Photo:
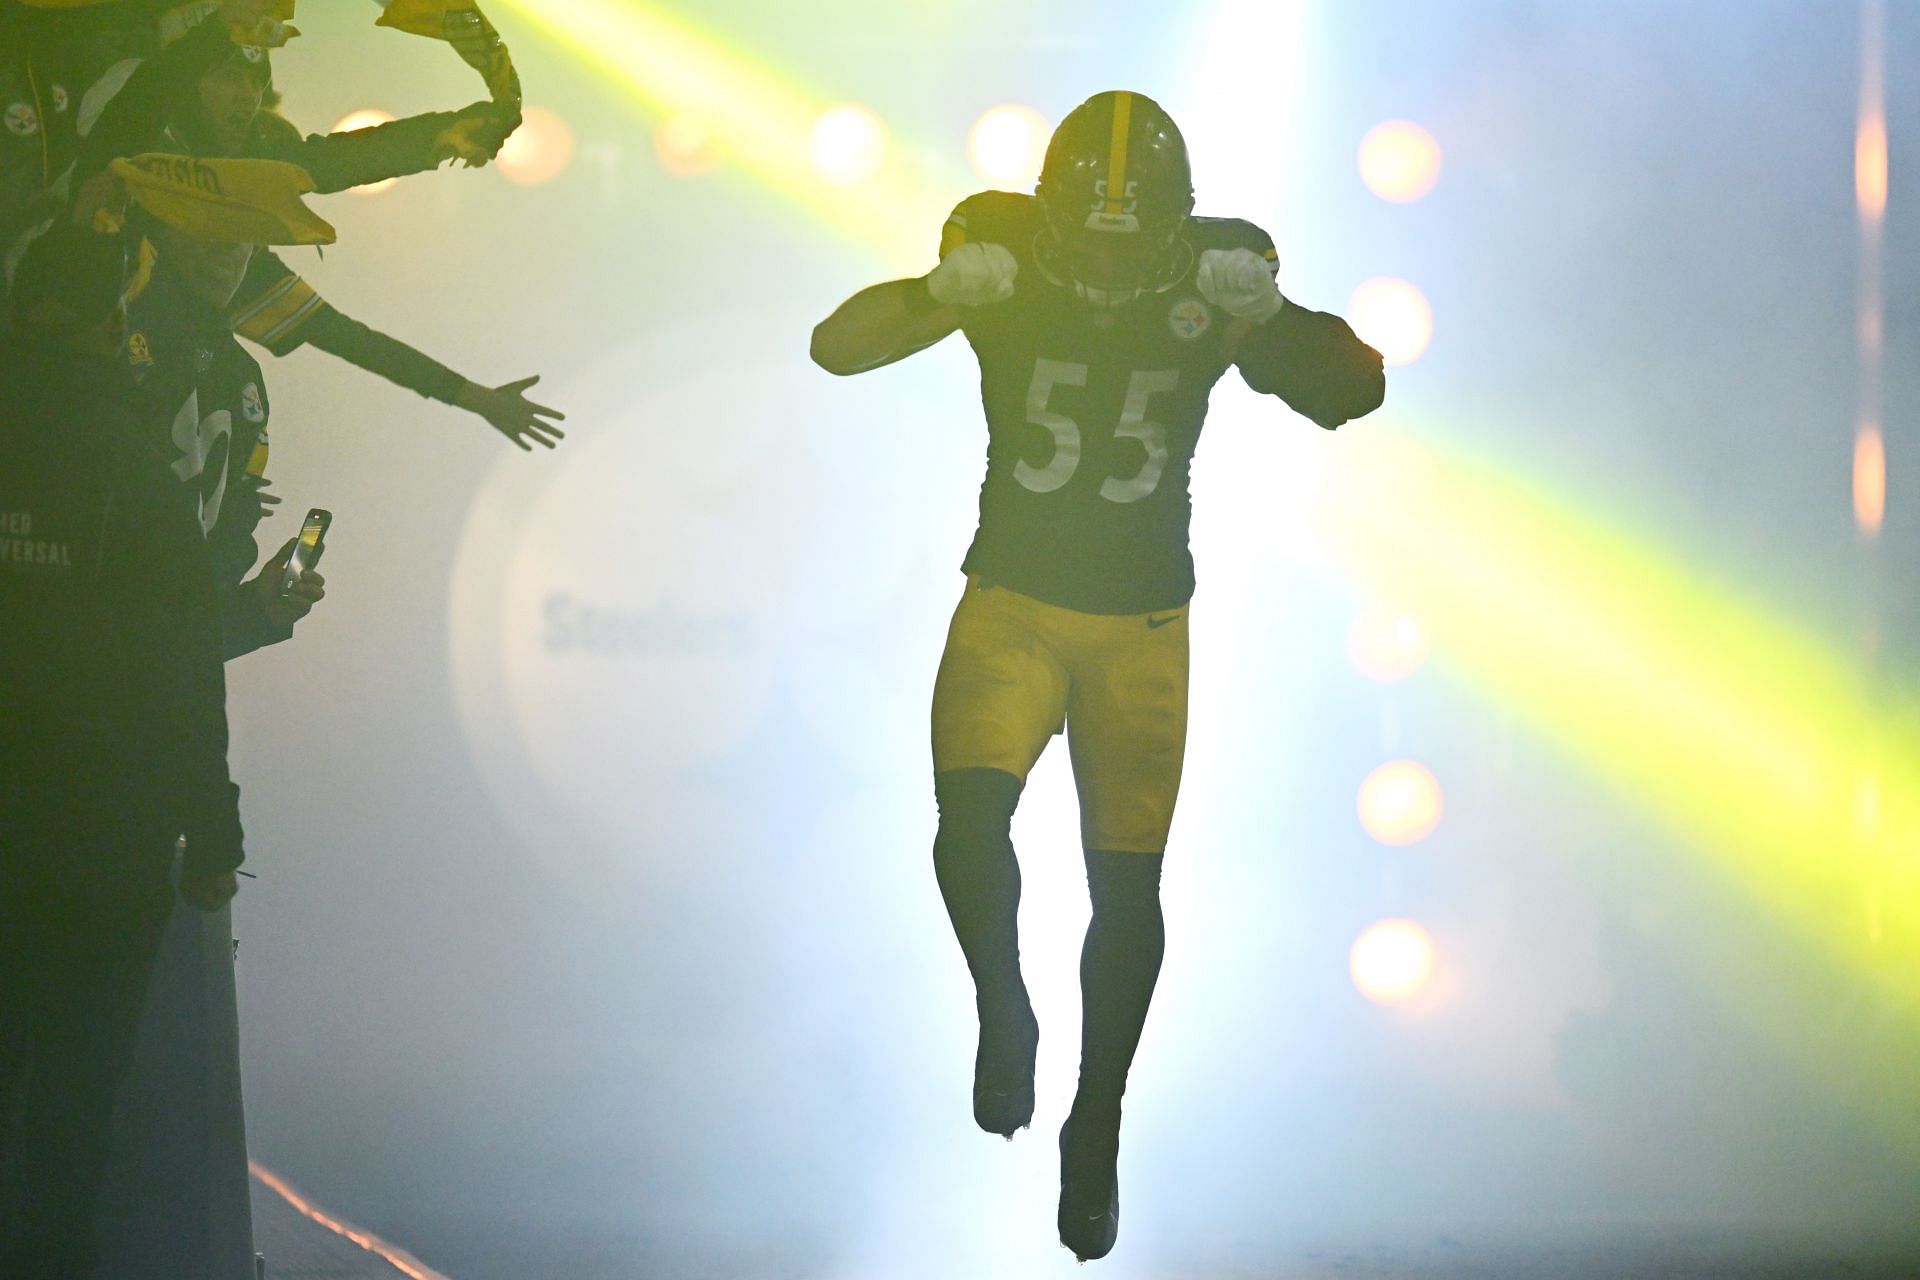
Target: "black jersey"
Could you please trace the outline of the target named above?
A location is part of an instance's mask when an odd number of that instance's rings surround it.
[[[196,492],[201,524],[209,542],[217,581],[224,587],[237,582],[252,566],[257,553],[254,532],[262,514],[258,491],[265,472],[269,405],[259,364],[231,334],[225,314],[193,296],[162,262],[129,304],[126,356],[152,420],[166,425],[175,475]]]
[[[1193,264],[1175,286],[1111,310],[1098,309],[1046,275],[1035,258],[1034,240],[1044,230],[1038,202],[1031,196],[985,191],[957,206],[942,237],[942,255],[964,242],[1000,244],[1019,265],[1014,295],[1005,302],[961,309],[963,330],[978,357],[989,438],[987,473],[981,489],[979,529],[963,564],[966,570],[1012,590],[1083,613],[1120,614],[1175,608],[1189,600],[1195,584],[1189,544],[1189,474],[1213,384],[1237,362],[1257,390],[1275,392],[1327,427],[1372,408],[1355,379],[1370,366],[1377,381],[1379,360],[1339,319],[1291,306],[1261,329],[1285,330],[1300,368],[1275,381],[1263,357],[1275,339],[1249,341],[1251,326],[1208,304],[1196,290]],[[1273,242],[1262,229],[1241,220],[1195,217],[1185,232],[1194,265],[1206,250],[1248,249],[1273,262]],[[1338,395],[1323,398],[1315,369],[1335,369]]]

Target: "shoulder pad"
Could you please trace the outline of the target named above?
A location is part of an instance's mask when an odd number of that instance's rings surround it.
[[[943,228],[940,250],[942,256],[961,244],[971,242],[999,243],[1018,252],[1030,239],[1038,214],[1037,200],[1031,195],[1001,191],[984,191],[968,197],[955,208]]]

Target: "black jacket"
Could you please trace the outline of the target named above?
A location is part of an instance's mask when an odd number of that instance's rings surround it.
[[[237,790],[229,777],[219,604],[191,493],[172,473],[121,363],[110,356],[86,356],[42,338],[0,333],[0,670],[0,854],[52,849],[86,860],[164,844],[185,833],[189,869],[200,874],[232,869],[244,859]]]

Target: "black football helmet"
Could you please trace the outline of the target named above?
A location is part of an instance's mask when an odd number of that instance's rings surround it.
[[[1194,203],[1187,146],[1172,118],[1153,100],[1126,90],[1096,94],[1069,113],[1051,136],[1036,192],[1045,222],[1034,246],[1036,262],[1047,277],[1100,307],[1113,307],[1177,285],[1191,264],[1192,250],[1182,233]]]

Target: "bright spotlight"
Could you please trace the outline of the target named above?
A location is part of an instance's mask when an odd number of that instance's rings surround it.
[[[967,152],[974,171],[993,187],[1005,190],[1027,190],[1037,182],[1051,130],[1047,120],[1034,109],[1023,105],[1007,104],[990,108],[977,119],[968,135]]]
[[[1421,356],[1431,341],[1433,326],[1431,307],[1424,294],[1408,281],[1392,277],[1375,277],[1362,283],[1351,297],[1346,316],[1361,338],[1380,351],[1387,365],[1407,365]]]
[[[351,112],[337,121],[330,132],[337,133],[354,131],[369,128],[394,121],[396,117],[389,113],[376,108],[365,108]],[[398,178],[390,178],[350,188],[350,192],[357,195],[372,195],[383,192],[396,184]]]
[[[1870,536],[1878,534],[1884,521],[1886,493],[1886,464],[1883,438],[1877,427],[1868,426],[1861,429],[1856,438],[1854,456],[1854,507],[1857,525],[1861,532]]]
[[[1359,169],[1365,183],[1380,198],[1397,203],[1410,203],[1426,195],[1437,181],[1441,166],[1441,149],[1432,135],[1419,125],[1403,120],[1390,120],[1377,125],[1364,136],[1358,152]]]
[[[1370,1000],[1383,1005],[1399,1005],[1413,1000],[1427,988],[1434,971],[1434,950],[1431,936],[1418,924],[1408,919],[1387,919],[1376,922],[1361,933],[1350,950],[1349,962],[1351,977],[1357,989]]]
[[[521,126],[508,138],[496,157],[495,162],[505,177],[522,185],[533,186],[551,181],[567,169],[575,154],[575,141],[570,127],[556,113],[537,107],[525,107]]]
[[[1355,621],[1348,636],[1348,653],[1356,668],[1366,677],[1383,682],[1398,681],[1411,675],[1423,665],[1429,650],[1427,638],[1418,618],[1411,613],[1376,607],[1365,611]]]
[[[1887,127],[1883,109],[1863,111],[1856,134],[1856,194],[1858,206],[1863,217],[1871,221],[1877,221],[1884,217],[1887,204],[1889,173]]]
[[[656,155],[665,169],[678,176],[694,176],[713,170],[720,163],[717,143],[712,133],[702,121],[691,114],[679,113],[664,120],[655,131],[654,140]]]
[[[1439,823],[1443,810],[1442,791],[1433,774],[1424,766],[1412,760],[1396,760],[1379,766],[1363,781],[1358,794],[1358,813],[1363,826],[1377,841],[1392,846],[1410,845],[1428,836]]]
[[[821,177],[836,185],[853,185],[872,177],[879,169],[884,159],[887,145],[884,125],[876,114],[864,106],[848,103],[831,107],[819,116],[810,134],[811,157],[814,168]]]

